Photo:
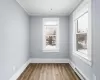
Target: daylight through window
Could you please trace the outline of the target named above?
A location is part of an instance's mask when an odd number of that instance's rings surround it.
[[[78,51],[82,53],[87,54],[87,40],[88,26],[88,12],[87,12],[79,18],[77,20],[77,26],[76,39],[77,44],[76,45],[77,51]]]
[[[59,34],[58,36],[59,27],[59,23],[58,19],[49,18],[51,19],[45,18],[43,22],[45,23],[43,24],[44,30],[43,31],[44,35],[43,33],[44,41],[43,39],[44,46],[44,50],[55,51],[53,50],[58,51],[59,47],[58,46],[58,41],[59,37],[58,39]]]

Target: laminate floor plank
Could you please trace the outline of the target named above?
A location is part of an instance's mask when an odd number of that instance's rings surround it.
[[[23,73],[21,74],[17,80],[82,80],[80,79],[79,78],[75,73],[74,71],[69,64],[59,64],[61,63],[57,64],[59,63],[55,64],[53,64],[49,63],[51,64],[47,63],[49,64],[42,63],[38,64],[40,63],[33,63],[35,64],[31,63],[30,63]]]

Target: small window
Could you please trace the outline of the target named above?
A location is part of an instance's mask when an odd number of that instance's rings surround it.
[[[43,50],[46,51],[51,51],[49,52],[57,51],[58,53],[59,49],[59,43],[58,45],[59,41],[59,19],[57,18],[58,19],[52,18],[44,18],[43,21],[43,28],[44,26],[43,31]]]

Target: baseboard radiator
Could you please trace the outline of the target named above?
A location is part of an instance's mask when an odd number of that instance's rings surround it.
[[[85,78],[75,66],[74,70],[78,76],[79,76],[81,80],[87,80]]]

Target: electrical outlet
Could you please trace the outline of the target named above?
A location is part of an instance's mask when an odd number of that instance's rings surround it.
[[[16,66],[13,66],[12,70],[13,69],[14,72],[16,70]]]
[[[96,80],[96,77],[94,73],[93,76],[93,80]]]

